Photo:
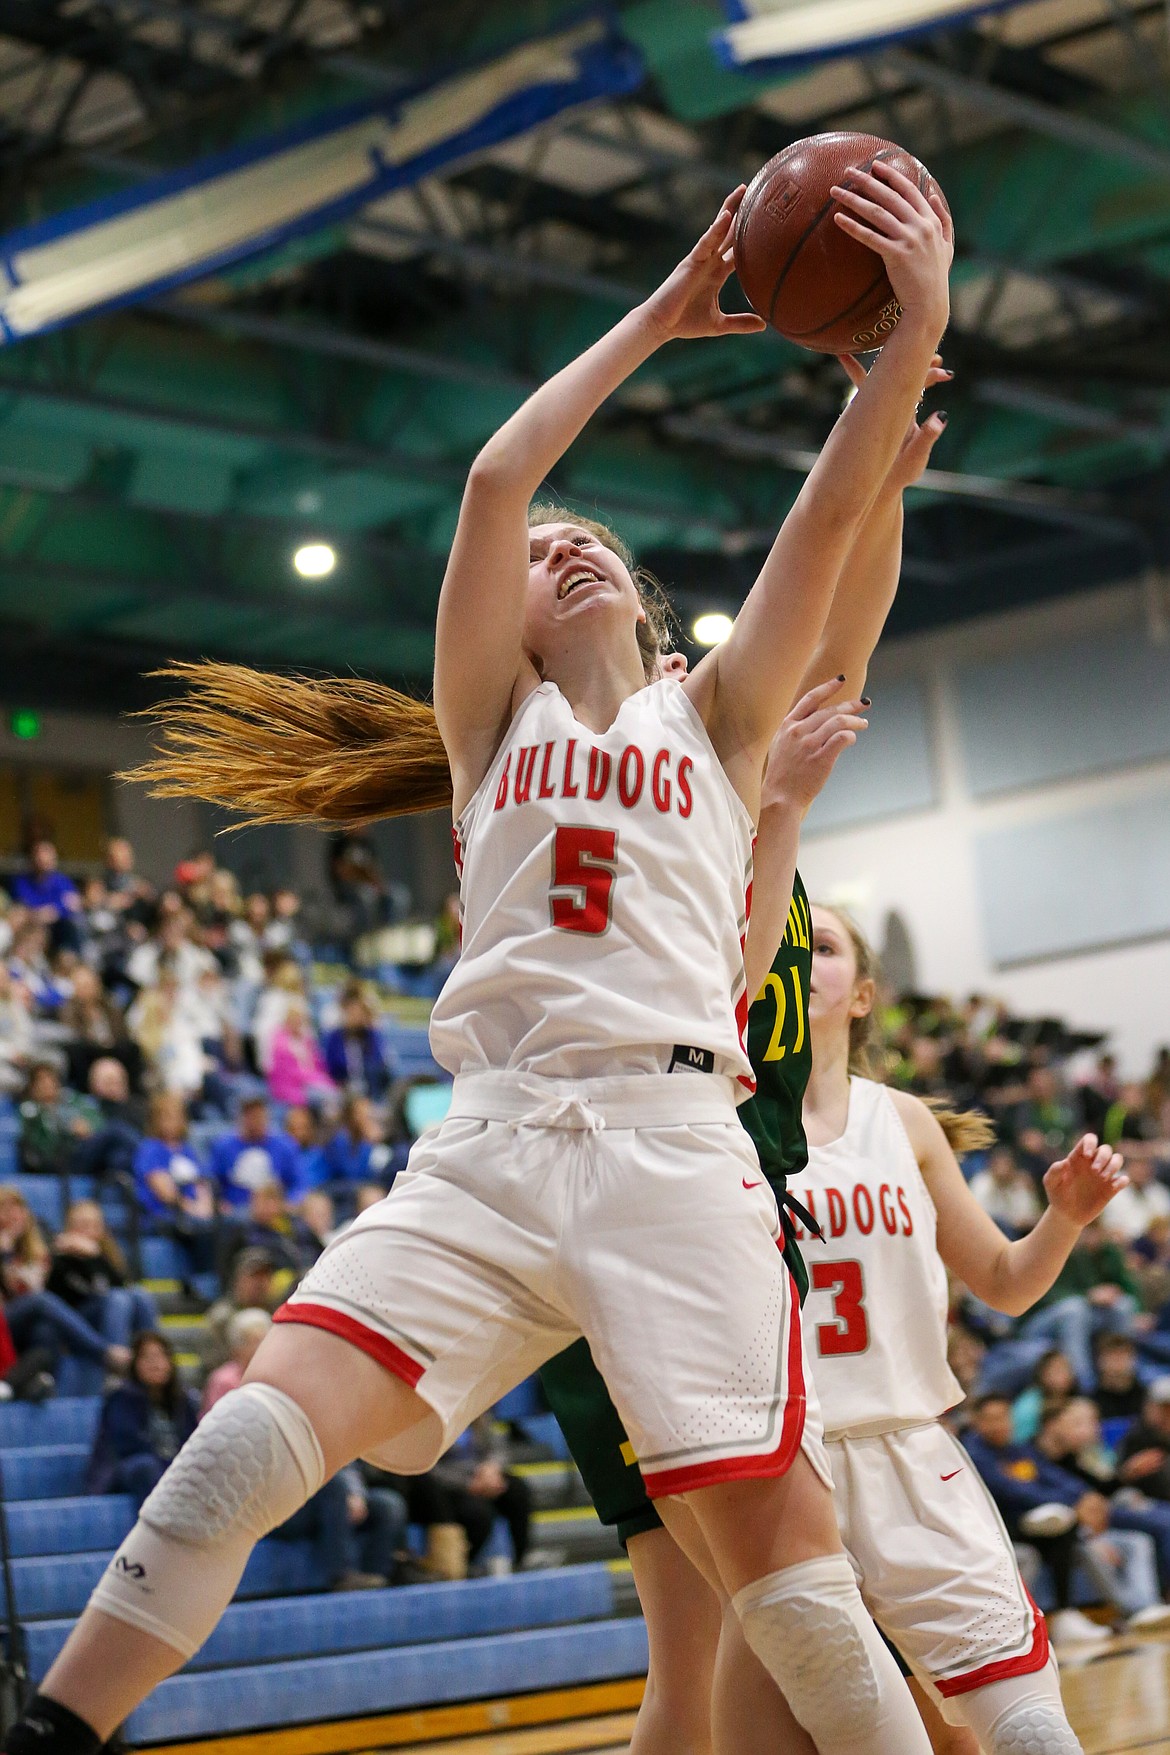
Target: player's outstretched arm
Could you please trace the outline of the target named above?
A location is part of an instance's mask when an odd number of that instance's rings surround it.
[[[841,571],[818,648],[800,684],[800,694],[818,678],[839,673],[846,677],[841,692],[847,696],[861,696],[869,663],[897,593],[902,567],[903,493],[918,480],[928,465],[933,447],[946,427],[946,413],[937,410],[920,423],[915,412],[893,465],[864,518]],[[936,353],[926,378],[924,392],[953,378]],[[843,355],[839,361],[858,390],[868,374],[856,359]]]
[[[954,240],[944,203],[930,201],[893,167],[879,164],[880,176],[852,172],[852,188],[833,190],[843,209],[836,221],[882,258],[904,313],[858,393],[839,418],[786,519],[728,640],[699,665],[687,685],[725,766],[744,790],[735,770],[739,760],[758,767],[820,641],[840,575],[864,519],[898,455],[949,315],[948,275]]]
[[[923,1102],[905,1092],[893,1094],[937,1212],[939,1253],[947,1267],[983,1302],[1007,1315],[1020,1316],[1051,1288],[1072,1250],[1082,1229],[1102,1212],[1116,1193],[1127,1184],[1121,1157],[1091,1134],[1083,1136],[1065,1158],[1052,1165],[1043,1180],[1050,1205],[1032,1231],[1022,1239],[1010,1242],[973,1196],[938,1120]]]
[[[786,716],[769,749],[762,788],[755,850],[751,916],[744,954],[748,996],[758,995],[784,936],[793,889],[801,824],[807,811],[827,781],[839,756],[856,742],[858,734],[868,726],[859,700],[829,704],[842,685],[837,675],[807,691]]]
[[[482,448],[469,473],[438,606],[434,692],[436,714],[453,773],[456,807],[473,792],[490,763],[515,705],[516,684],[539,681],[522,648],[528,565],[527,508],[541,484],[606,398],[667,340],[752,332],[766,327],[755,314],[723,312],[718,294],[731,272],[731,240],[743,187],[728,196],[711,226],[658,290],[534,393]]]

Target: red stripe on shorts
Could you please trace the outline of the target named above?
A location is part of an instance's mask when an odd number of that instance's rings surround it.
[[[643,1465],[644,1485],[651,1500],[722,1482],[775,1477],[786,1473],[795,1459],[803,1435],[806,1407],[803,1373],[799,1297],[790,1273],[790,1301],[787,1370],[787,1393],[779,1445],[773,1452],[711,1461],[671,1470],[648,1472]]]
[[[1032,1644],[1029,1650],[1017,1657],[988,1663],[977,1669],[943,1680],[935,1679],[935,1685],[942,1696],[948,1698],[967,1693],[1012,1677],[1034,1673],[1044,1668],[1049,1661],[1049,1642],[1046,1621],[1025,1588],[1025,1594],[1032,1612],[1034,1627]]]
[[[413,1388],[424,1374],[425,1367],[392,1342],[373,1329],[329,1307],[305,1301],[281,1305],[272,1317],[275,1322],[295,1322],[327,1331],[352,1344]]]

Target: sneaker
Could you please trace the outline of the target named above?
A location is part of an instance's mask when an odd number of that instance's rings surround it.
[[[1144,1607],[1128,1617],[1125,1623],[1126,1630],[1131,1632],[1148,1631],[1163,1628],[1170,1624],[1170,1603],[1158,1602]]]
[[[1049,1618],[1049,1631],[1054,1644],[1098,1644],[1108,1640],[1111,1636],[1109,1629],[1094,1622],[1077,1609],[1070,1608],[1057,1612]]]
[[[1077,1521],[1074,1509],[1058,1501],[1032,1508],[1023,1514],[1019,1520],[1020,1534],[1026,1538],[1034,1536],[1044,1538],[1062,1535],[1072,1528]]]
[[[363,1572],[358,1570],[348,1570],[340,1575],[330,1588],[336,1592],[387,1588],[388,1581],[383,1575]]]

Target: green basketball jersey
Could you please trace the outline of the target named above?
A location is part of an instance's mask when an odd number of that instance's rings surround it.
[[[773,965],[749,1010],[747,1048],[757,1082],[756,1094],[738,1107],[738,1117],[756,1146],[764,1173],[772,1181],[796,1174],[807,1165],[807,1146],[802,1119],[802,1105],[811,1065],[808,1019],[808,999],[812,960],[810,908],[799,872],[795,875],[786,931]]]

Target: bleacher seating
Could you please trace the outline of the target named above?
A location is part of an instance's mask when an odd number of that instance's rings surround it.
[[[308,1542],[267,1539],[254,1551],[235,1601],[202,1652],[131,1717],[125,1731],[131,1745],[351,1716],[641,1674],[647,1661],[644,1623],[626,1614],[625,1579],[605,1562],[446,1584],[324,1596]],[[83,1478],[100,1402],[97,1397],[63,1397],[41,1405],[0,1404],[0,1454],[14,1590],[34,1681],[44,1675],[134,1514],[126,1496],[86,1497]],[[563,1462],[526,1464],[537,1505],[537,1540],[569,1544],[576,1555],[615,1549],[582,1497],[578,1476]],[[525,1385],[506,1404],[523,1425],[543,1420],[531,1385]]]

